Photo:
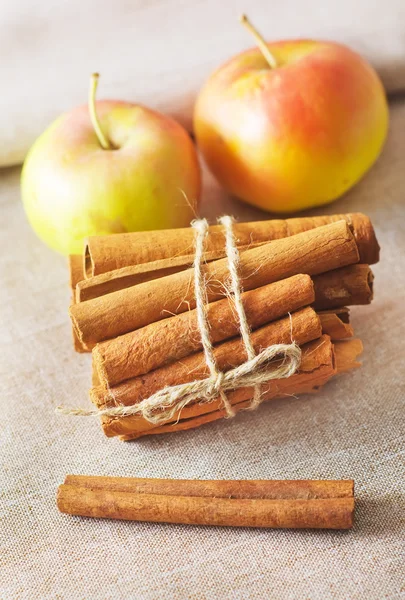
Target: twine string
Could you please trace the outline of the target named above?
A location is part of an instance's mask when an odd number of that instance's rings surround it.
[[[195,231],[195,256],[193,265],[194,267],[194,282],[197,318],[205,360],[211,375],[213,390],[220,396],[228,417],[234,416],[234,411],[222,387],[223,378],[223,374],[218,370],[209,333],[209,325],[207,315],[207,308],[208,303],[207,288],[208,283],[205,276],[202,272],[202,267],[204,252],[204,243],[208,230],[208,223],[206,219],[194,220],[191,224]]]
[[[245,388],[254,388],[253,398],[248,408],[253,409],[257,408],[261,401],[260,386],[272,380],[290,377],[298,370],[301,360],[301,350],[293,340],[288,344],[274,344],[265,348],[256,354],[252,343],[250,329],[242,302],[242,288],[238,272],[239,266],[239,255],[235,242],[232,217],[224,216],[219,221],[224,227],[226,250],[230,275],[229,291],[226,285],[226,294],[235,307],[239,322],[241,337],[246,351],[247,359],[244,363],[225,372],[219,371],[215,358],[215,354],[210,338],[210,332],[207,314],[208,299],[207,290],[208,283],[203,272],[204,244],[208,231],[208,222],[204,219],[192,222],[195,234],[194,281],[197,319],[205,360],[210,374],[208,378],[165,387],[136,404],[128,406],[121,405],[99,409],[87,410],[80,408],[60,406],[55,410],[63,414],[82,416],[106,416],[116,418],[137,415],[154,424],[159,425],[179,417],[183,408],[197,401],[202,404],[209,403],[220,397],[227,417],[235,416],[235,411],[225,392]]]
[[[226,253],[228,260],[228,267],[230,274],[230,280],[232,296],[239,322],[239,326],[242,340],[244,344],[248,361],[252,360],[256,354],[252,343],[250,327],[247,320],[241,296],[243,290],[240,278],[238,273],[239,269],[239,252],[236,245],[233,229],[233,225],[234,219],[230,216],[223,216],[218,221],[224,226],[226,243]],[[258,383],[254,388],[254,392],[252,400],[248,410],[254,410],[260,403],[260,386]]]

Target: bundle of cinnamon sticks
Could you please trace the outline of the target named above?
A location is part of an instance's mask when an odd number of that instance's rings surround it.
[[[209,372],[205,361],[197,319],[193,282],[194,231],[183,229],[89,237],[83,256],[70,256],[70,282],[72,290],[71,316],[75,347],[78,352],[92,351],[93,381],[90,397],[98,409],[136,404],[163,388],[207,377]],[[373,276],[369,266],[379,260],[379,246],[370,220],[363,213],[234,224],[234,233],[240,253],[239,275],[243,289],[242,299],[255,351],[259,352],[268,345],[295,342],[302,348],[302,360],[298,371],[288,378],[276,380],[262,386],[262,400],[316,391],[334,376],[358,366],[357,358],[362,350],[361,340],[354,338],[347,306],[370,304],[373,294]],[[239,322],[232,304],[224,292],[229,277],[222,226],[211,226],[206,240],[204,273],[207,281],[207,318],[218,369],[226,371],[246,362],[246,349],[239,336]],[[206,403],[193,402],[166,423],[156,425],[139,415],[102,417],[102,427],[106,435],[128,440],[147,435],[190,429],[226,416],[221,399]],[[228,392],[227,397],[236,412],[248,408],[252,395],[252,388],[242,388]]]

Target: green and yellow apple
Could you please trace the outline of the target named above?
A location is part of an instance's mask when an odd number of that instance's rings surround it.
[[[283,41],[266,44],[246,18],[241,18],[256,37],[259,48],[251,49],[233,58],[213,73],[199,95],[194,112],[194,126],[198,144],[209,167],[222,185],[230,192],[251,204],[266,210],[276,212],[291,212],[328,203],[339,197],[359,180],[378,157],[386,137],[388,125],[388,107],[382,83],[373,68],[360,55],[343,45],[326,41],[302,40]]]
[[[84,236],[187,226],[195,215],[200,193],[200,170],[194,144],[185,130],[174,120],[143,106],[119,101],[100,101],[95,104],[94,99],[97,77],[93,76],[89,106],[81,106],[61,116],[36,140],[24,163],[21,182],[23,203],[30,223],[40,238],[54,249],[66,254],[82,252]]]

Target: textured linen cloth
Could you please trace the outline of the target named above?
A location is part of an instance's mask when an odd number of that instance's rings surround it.
[[[334,40],[348,44],[372,62],[381,75],[387,90],[392,93],[405,89],[405,1],[400,0],[293,0],[272,2],[261,0],[80,0],[28,0],[0,1],[0,79],[2,86],[0,97],[0,166],[20,163],[34,140],[60,114],[86,101],[89,76],[95,70],[102,74],[98,97],[140,102],[176,116],[189,128],[195,95],[209,74],[232,55],[254,45],[254,40],[238,22],[238,15],[246,11],[266,39],[300,38],[305,37]]]
[[[59,416],[53,411],[58,404],[89,406],[90,356],[73,353],[67,310],[69,299],[66,261],[46,248],[28,228],[19,199],[17,168],[0,173],[1,230],[0,251],[1,287],[0,335],[1,339],[0,450],[0,596],[1,600],[237,599],[277,600],[294,599],[390,600],[404,598],[404,457],[405,333],[404,310],[405,205],[405,102],[393,104],[390,138],[380,161],[359,185],[343,199],[327,208],[327,212],[365,211],[372,217],[382,248],[381,263],[375,266],[375,301],[371,306],[352,308],[352,322],[365,347],[362,368],[329,383],[318,395],[279,400],[262,405],[259,409],[188,432],[152,437],[129,443],[104,438],[97,419]],[[185,478],[355,478],[357,506],[354,530],[348,532],[259,530],[138,523],[78,518],[59,514],[55,506],[56,488],[68,473]],[[202,213],[211,217],[233,212],[242,219],[265,218],[263,214],[226,197],[208,176]]]

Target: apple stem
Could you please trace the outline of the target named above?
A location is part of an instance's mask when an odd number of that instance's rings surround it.
[[[277,68],[277,62],[275,58],[270,51],[264,39],[257,30],[251,23],[246,15],[242,14],[239,19],[242,24],[248,29],[255,39],[259,48],[267,62],[271,68]]]
[[[94,129],[100,144],[103,149],[107,150],[111,150],[113,147],[109,140],[107,139],[102,130],[97,116],[95,100],[96,92],[98,84],[99,74],[97,73],[93,73],[90,80],[89,92],[88,99],[88,103],[90,118]]]

